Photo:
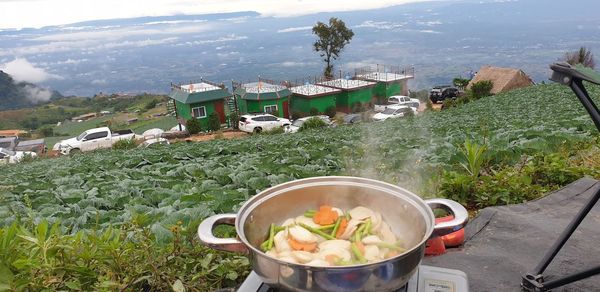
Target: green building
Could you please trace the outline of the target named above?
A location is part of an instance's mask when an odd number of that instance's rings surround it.
[[[310,84],[292,87],[289,89],[292,93],[291,106],[292,112],[297,112],[305,114],[310,113],[311,109],[317,109],[321,113],[325,113],[328,108],[332,107],[336,107],[336,101],[342,94],[342,90],[325,86]]]
[[[202,80],[200,82],[181,85],[171,84],[171,91],[168,97],[173,98],[176,115],[178,119],[188,120],[194,117],[199,119],[200,123],[203,128],[208,127],[208,117],[215,111],[218,115],[221,123],[225,123],[225,99],[232,96],[227,90],[213,83]]]
[[[366,74],[356,75],[356,79],[364,80],[374,82],[377,84],[373,87],[373,95],[377,100],[381,102],[394,95],[408,95],[408,80],[414,78],[414,76],[408,72],[404,74],[398,73],[371,72]]]
[[[290,118],[290,112],[289,107],[291,92],[284,86],[271,84],[263,81],[243,84],[234,84],[234,97],[237,103],[238,110],[240,114],[253,113],[271,113],[283,118]]]
[[[352,111],[352,109],[359,105],[362,106],[371,102],[373,97],[373,88],[377,83],[363,80],[341,79],[327,81],[318,83],[320,85],[341,90],[341,93],[336,98],[336,106],[339,112],[340,111],[348,113]]]

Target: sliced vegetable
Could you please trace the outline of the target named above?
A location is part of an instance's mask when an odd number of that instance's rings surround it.
[[[337,219],[333,229],[331,233],[331,236],[336,236],[337,230],[338,230],[341,223],[342,219],[341,217],[337,217],[339,218]]]
[[[359,263],[365,263],[366,261],[366,260],[358,247],[355,241],[351,245],[351,249],[356,259]]]
[[[301,226],[309,231],[322,237],[326,239],[335,239],[334,237],[328,234],[327,234],[320,230],[315,228],[313,228],[305,224],[301,223],[300,222],[300,226]]]
[[[292,249],[298,251],[306,251],[311,252],[315,250],[317,246],[317,243],[302,243],[295,240],[290,236],[289,238],[288,236],[288,241]]]
[[[314,210],[309,210],[305,212],[304,215],[306,217],[312,218],[315,214],[318,211]]]
[[[332,207],[326,205],[322,205],[319,209],[312,217],[314,222],[321,225],[325,225],[334,224],[337,219],[339,216],[337,212],[332,209]]]
[[[339,227],[335,235],[335,238],[340,238],[342,234],[344,234],[345,231],[348,225],[349,220],[347,218],[343,218],[341,219]]]
[[[396,251],[401,252],[405,251],[406,249],[397,245],[386,242],[380,241],[373,244],[375,245],[382,248],[388,248],[388,249]]]

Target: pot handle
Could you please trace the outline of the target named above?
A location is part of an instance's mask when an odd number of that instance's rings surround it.
[[[198,236],[202,244],[214,249],[226,251],[248,253],[249,251],[246,245],[236,238],[218,238],[213,233],[214,228],[219,225],[235,225],[235,221],[237,216],[236,214],[220,214],[211,216],[202,221],[198,228]]]
[[[429,206],[432,210],[441,208],[449,212],[453,215],[454,219],[450,221],[444,222],[439,223],[434,225],[434,230],[431,237],[443,236],[454,232],[459,230],[464,227],[467,223],[469,218],[467,210],[459,203],[455,201],[447,199],[431,199],[425,201]]]

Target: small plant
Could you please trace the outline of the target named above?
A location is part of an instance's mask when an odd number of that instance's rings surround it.
[[[458,77],[453,79],[453,85],[454,85],[459,88],[463,90],[464,90],[470,81],[470,79],[462,78]]]
[[[322,119],[315,117],[312,118],[310,118],[303,123],[299,130],[300,131],[302,131],[310,129],[313,129],[325,127],[328,125]]]
[[[117,141],[112,145],[112,149],[117,150],[123,150],[132,149],[136,147],[137,145],[135,140],[133,139],[122,139]]]
[[[154,100],[151,101],[147,103],[144,107],[144,108],[146,111],[151,109],[155,108],[158,102],[158,101],[154,99]]]
[[[491,95],[491,91],[493,87],[493,82],[489,80],[483,80],[473,84],[470,89],[471,91],[471,97],[476,100],[486,96],[490,96]]]
[[[192,118],[186,121],[186,128],[189,133],[193,135],[199,133],[201,130],[201,126],[199,120],[195,118]]]
[[[284,133],[284,128],[282,127],[278,127],[268,130],[266,130],[259,132],[260,134],[265,135],[271,135],[280,134]]]
[[[337,113],[337,110],[335,106],[331,106],[329,107],[325,110],[325,114],[331,118],[334,118]]]
[[[319,111],[318,109],[313,107],[313,108],[310,109],[309,114],[310,116],[314,116],[319,115]]]
[[[485,153],[487,149],[486,145],[481,145],[474,143],[467,139],[464,143],[461,149],[461,153],[464,157],[465,161],[459,164],[473,177],[478,177],[482,167],[485,161]]]
[[[43,126],[38,129],[38,134],[42,137],[49,137],[54,136],[54,134],[53,127],[51,126],[45,125],[47,126]]]
[[[433,109],[433,105],[430,99],[427,99],[426,102],[426,106],[425,110],[428,111],[432,111]]]
[[[229,121],[231,128],[236,129],[240,128],[239,127],[239,116],[237,112],[231,112],[228,116]]]
[[[305,113],[298,111],[293,111],[292,114],[292,119],[294,120],[307,116],[306,113]]]
[[[208,127],[210,131],[216,131],[220,129],[221,127],[221,123],[218,114],[215,112],[214,112],[210,114],[208,118]]]

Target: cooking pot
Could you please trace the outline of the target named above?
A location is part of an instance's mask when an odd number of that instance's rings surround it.
[[[265,283],[283,290],[306,291],[394,291],[405,285],[417,268],[424,254],[426,242],[429,238],[449,234],[465,226],[468,220],[468,214],[465,208],[455,201],[444,199],[434,199],[425,201],[416,195],[398,186],[375,180],[355,177],[329,176],[301,179],[281,184],[263,191],[249,199],[239,210],[237,214],[224,214],[211,216],[203,221],[198,228],[198,235],[201,242],[211,248],[249,254],[253,270]],[[347,210],[361,205],[381,213],[383,219],[402,242],[407,251],[397,256],[375,263],[348,266],[318,267],[281,261],[266,254],[258,248],[266,238],[271,223],[280,224],[287,218],[295,217],[309,210],[325,204]],[[218,238],[213,235],[213,228],[221,224],[234,225],[237,233],[237,238]],[[432,209],[443,208],[454,216],[454,220],[436,224]]]

